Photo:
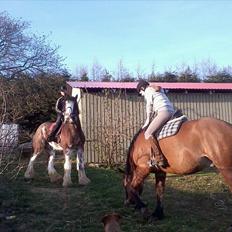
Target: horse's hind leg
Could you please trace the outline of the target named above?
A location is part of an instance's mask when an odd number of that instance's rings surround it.
[[[86,176],[85,170],[84,159],[83,153],[83,149],[81,146],[79,149],[78,147],[77,153],[76,162],[78,174],[79,182],[80,185],[88,185],[86,184],[90,183],[90,179]]]
[[[231,192],[232,192],[232,167],[227,167],[229,168],[219,168],[219,170],[221,174],[224,178],[225,181],[228,185]]]
[[[48,168],[48,174],[51,182],[56,182],[62,179],[61,175],[58,174],[54,167],[54,161],[55,155],[55,151],[52,150],[48,152],[50,156],[49,155]]]
[[[165,187],[166,173],[161,172],[157,172],[155,175],[156,179],[155,189],[157,201],[157,204],[155,210],[152,214],[153,219],[154,218],[163,219],[164,215],[163,210],[163,199],[164,191]]]
[[[35,160],[39,154],[43,151],[44,147],[43,136],[41,129],[42,131],[43,127],[41,127],[43,124],[38,128],[32,140],[33,149],[33,153],[32,157],[31,157],[26,171],[24,175],[25,179],[32,179],[34,176],[34,167],[33,167]]]
[[[40,153],[40,151],[38,152],[34,152],[31,158],[30,159],[27,169],[24,175],[24,178],[27,179],[32,179],[34,176],[34,164],[35,160]]]

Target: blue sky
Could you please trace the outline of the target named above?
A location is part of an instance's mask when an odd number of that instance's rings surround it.
[[[175,68],[184,64],[191,66],[202,61],[209,60],[220,67],[232,65],[232,1],[215,0],[161,1],[156,0],[150,1],[122,1],[116,0],[106,1],[84,1],[58,0],[54,1],[50,0],[15,0],[0,0],[0,11],[7,11],[13,18],[20,18],[31,23],[31,29],[34,33],[41,34],[51,34],[49,37],[51,41],[60,46],[59,54],[66,58],[65,62],[70,72],[75,74],[77,67],[84,66],[91,67],[96,62],[107,68],[111,72],[116,71],[120,59],[125,67],[131,72],[135,72],[139,67],[141,71],[147,73],[151,72],[152,64],[155,64],[155,71],[161,72]]]

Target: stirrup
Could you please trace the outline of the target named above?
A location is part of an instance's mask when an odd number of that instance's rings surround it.
[[[160,167],[164,167],[165,163],[164,165],[164,161],[159,161],[157,162],[156,160],[152,159],[147,162],[149,167],[154,167],[159,168]]]

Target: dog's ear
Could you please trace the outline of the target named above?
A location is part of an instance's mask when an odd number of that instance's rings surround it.
[[[108,220],[110,215],[106,215],[102,217],[101,222],[105,225]]]

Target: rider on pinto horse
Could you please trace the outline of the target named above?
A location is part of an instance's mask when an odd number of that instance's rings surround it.
[[[48,143],[49,142],[56,140],[56,135],[59,130],[60,127],[64,118],[65,104],[65,102],[68,96],[67,89],[65,86],[61,86],[60,91],[61,97],[59,97],[56,103],[55,108],[55,109],[57,113],[57,118],[55,124],[55,125],[52,129],[47,139]]]
[[[148,82],[144,80],[140,80],[137,85],[137,89],[138,93],[145,97],[146,103],[146,109],[147,117],[142,129],[145,129],[145,139],[153,138],[152,135],[156,133],[165,124],[172,116],[174,112],[174,108],[173,105],[168,98],[161,87],[159,86],[151,86]],[[164,160],[163,156],[161,152],[156,152],[155,157],[155,165],[163,166],[164,164]],[[153,116],[156,115],[155,117]]]

